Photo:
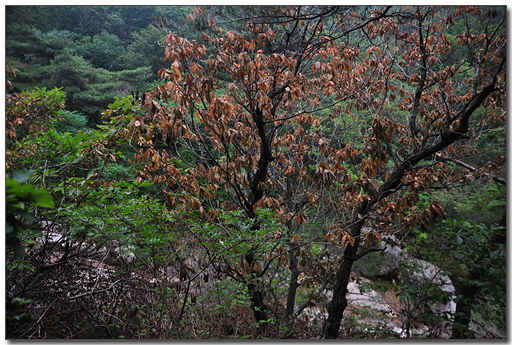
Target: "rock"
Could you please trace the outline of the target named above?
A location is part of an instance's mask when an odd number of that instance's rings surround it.
[[[360,291],[359,286],[356,282],[350,282],[347,286],[347,300],[351,303],[356,304],[360,306],[368,306],[373,309],[385,312],[390,312],[391,308],[376,291],[371,290],[363,293]]]

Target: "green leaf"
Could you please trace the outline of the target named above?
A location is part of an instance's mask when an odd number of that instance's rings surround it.
[[[32,214],[32,213],[25,210],[18,210],[16,213],[22,216],[29,222],[33,222],[35,219]]]
[[[35,173],[35,170],[26,170],[20,173],[16,172],[14,172],[13,177],[13,179],[19,183],[23,183],[29,180],[31,176]]]
[[[8,222],[6,222],[6,234],[8,235],[14,232],[14,227]]]
[[[36,202],[35,205],[38,206],[46,208],[53,208],[55,207],[52,196],[50,195],[46,189],[40,189],[32,192],[32,195]]]
[[[10,178],[6,178],[6,188],[12,188],[18,186],[19,186],[19,182],[15,180]]]

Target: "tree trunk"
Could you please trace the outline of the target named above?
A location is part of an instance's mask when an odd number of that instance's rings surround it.
[[[257,285],[250,281],[248,284],[248,288],[251,299],[251,306],[252,306],[256,321],[258,322],[267,320],[266,307],[264,303],[264,297],[262,292]]]
[[[267,320],[267,316],[266,312],[267,308],[264,302],[264,296],[254,270],[254,260],[252,255],[248,254],[246,257],[246,261],[248,262],[250,270],[249,274],[249,278],[247,282],[248,291],[251,298],[251,304],[256,321],[259,323]],[[266,326],[264,322],[262,326]]]
[[[501,219],[497,223],[497,225],[501,227],[500,231],[496,233],[494,233],[489,242],[492,244],[506,244],[506,209]]]
[[[460,295],[461,297],[457,303],[455,315],[453,324],[452,329],[452,339],[469,339],[474,338],[473,333],[469,330],[469,325],[471,318],[471,311],[474,298],[477,292],[477,288],[472,285],[466,286],[468,285],[458,284],[457,281],[454,285],[457,295]]]
[[[469,326],[471,319],[471,312],[474,299],[478,292],[478,287],[472,284],[462,282],[456,277],[451,279],[457,295],[461,297],[457,303],[452,330],[452,339],[470,339],[474,338],[474,334],[469,330]],[[490,248],[494,248],[499,244],[506,244],[506,210],[501,219],[497,223],[498,226],[502,227],[499,232],[494,233],[489,240]],[[470,279],[478,279],[486,275],[486,272],[471,270],[468,277]],[[486,256],[490,253],[482,254],[482,256]]]
[[[356,216],[367,212],[368,203],[366,200],[359,208],[352,220],[351,232],[351,236],[355,238],[355,242],[353,246],[348,244],[344,252],[343,258],[337,273],[336,283],[335,283],[332,300],[328,308],[328,317],[326,322],[324,335],[325,339],[336,339],[338,335],[340,326],[344,312],[348,304],[346,297],[347,288],[353,263],[356,261],[356,257],[360,241],[361,229],[364,221]]]
[[[296,295],[296,291],[299,285],[298,280],[299,272],[297,264],[297,258],[295,254],[295,249],[291,249],[289,253],[290,255],[289,264],[290,272],[291,270],[291,275],[289,287],[287,299],[286,315],[286,319],[291,323],[293,322],[294,315],[293,317]]]
[[[347,288],[350,276],[350,272],[352,267],[353,261],[346,255],[349,248],[352,249],[355,247],[349,246],[346,251],[343,260],[337,273],[337,277],[332,300],[328,308],[328,318],[325,327],[325,339],[336,339],[338,335],[341,322],[343,317],[344,311],[348,304],[346,297]]]

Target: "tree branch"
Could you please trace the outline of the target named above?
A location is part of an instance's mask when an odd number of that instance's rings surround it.
[[[463,162],[457,159],[451,158],[446,158],[444,159],[455,163],[469,170],[474,172],[478,171],[478,169]],[[487,177],[496,181],[496,182],[506,186],[506,181],[505,179],[490,173],[482,172],[481,172],[483,175]]]
[[[360,259],[368,254],[372,252],[381,252],[385,250],[385,248],[369,247],[371,248],[368,248],[362,252],[356,255],[355,260],[356,261]]]

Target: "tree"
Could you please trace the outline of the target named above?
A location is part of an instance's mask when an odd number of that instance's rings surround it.
[[[166,48],[162,44],[165,38],[166,34],[159,29],[152,23],[145,28],[137,32],[132,33],[132,41],[126,49],[126,53],[119,57],[119,59],[123,68],[130,69],[141,66],[149,66],[155,78],[161,66],[161,57]]]
[[[7,96],[7,172],[11,177],[28,168],[37,170],[24,187],[9,179],[11,211],[25,216],[19,200],[29,203],[40,197],[39,206],[57,206],[49,210],[35,209],[35,223],[8,233],[13,246],[28,245],[20,260],[7,248],[7,302],[33,303],[38,322],[12,333],[32,337],[36,324],[43,334],[77,337],[120,337],[129,328],[131,336],[181,337],[196,326],[184,321],[187,306],[215,323],[215,316],[191,305],[190,287],[207,269],[231,278],[221,284],[242,297],[230,302],[244,303],[243,312],[231,315],[231,319],[252,311],[245,305],[247,295],[257,324],[247,326],[253,336],[256,326],[266,338],[275,324],[283,337],[295,337],[292,321],[306,308],[316,305],[329,311],[323,337],[336,338],[348,303],[345,295],[353,264],[370,253],[381,251],[388,242],[419,240],[420,252],[439,264],[458,286],[459,304],[454,326],[457,336],[466,337],[471,312],[502,303],[506,294],[498,293],[484,305],[481,299],[497,286],[504,287],[505,213],[496,229],[482,221],[503,213],[506,159],[504,148],[490,143],[504,143],[506,82],[504,7],[398,7],[264,6],[236,8],[198,7],[191,17],[193,22],[207,27],[197,42],[172,29],[164,41],[162,80],[139,100],[124,95],[150,75],[149,68],[115,72],[93,67],[67,47],[75,35],[60,30],[44,34],[32,29],[33,37],[52,44],[30,57],[30,47],[17,38],[14,43],[25,49],[12,57],[18,64],[8,67],[8,87],[22,63],[48,60],[38,67],[47,86],[62,86],[68,91],[39,89]],[[492,199],[470,222],[448,220],[437,227],[438,220],[455,215],[445,196],[477,180],[494,180],[504,186],[481,189],[481,200]],[[63,110],[65,97],[78,108],[97,113],[113,99],[103,116],[111,121],[88,130],[79,130],[83,117]],[[113,14],[105,24],[115,23],[119,8],[89,8],[83,15],[101,19],[105,13]],[[120,244],[138,258],[130,263],[111,249]],[[94,274],[95,266],[110,262],[117,266],[111,275]],[[419,296],[409,311],[408,321],[414,319],[428,296]],[[170,288],[177,273],[186,288],[181,296]],[[79,26],[98,34],[102,28],[83,20]],[[9,320],[27,318],[16,308],[10,311]],[[185,269],[184,259],[198,264],[195,271]],[[410,288],[403,287],[403,298],[416,297]],[[325,290],[333,291],[333,299],[327,304]],[[296,295],[305,286],[309,296]],[[81,20],[74,15],[60,20]],[[136,167],[124,166],[131,158]],[[137,306],[146,308],[137,316]],[[137,170],[136,181],[129,175]]]
[[[142,67],[131,70],[115,71],[111,71],[101,68],[95,68],[82,57],[68,50],[66,50],[60,54],[56,55],[49,65],[40,68],[40,83],[51,88],[56,87],[62,88],[66,93],[66,100],[69,108],[73,110],[78,110],[88,115],[91,123],[101,124],[100,114],[110,103],[114,101],[114,97],[124,94],[129,94],[133,92],[143,92],[148,86],[152,78],[149,67]]]
[[[145,103],[149,111],[144,118],[138,118],[130,124],[131,135],[143,147],[149,144],[150,148],[139,151],[138,160],[148,158],[156,164],[147,163],[145,178],[168,182],[171,186],[187,192],[183,200],[207,219],[214,216],[217,209],[240,209],[252,222],[252,232],[258,232],[259,209],[269,208],[277,211],[283,224],[304,224],[307,216],[300,209],[316,197],[315,190],[320,186],[331,186],[336,178],[342,182],[346,171],[339,163],[334,172],[319,163],[314,184],[306,159],[308,142],[326,159],[328,140],[314,131],[314,127],[320,125],[320,120],[309,114],[321,109],[323,99],[330,95],[319,92],[319,86],[327,82],[325,74],[313,75],[311,68],[313,60],[322,46],[317,43],[324,33],[324,24],[301,24],[302,17],[327,17],[331,12],[343,14],[340,10],[329,8],[302,9],[288,8],[275,8],[292,17],[291,23],[273,23],[277,28],[287,30],[288,41],[279,41],[280,45],[268,45],[277,37],[272,28],[253,22],[248,25],[249,41],[240,34],[231,32],[211,42],[207,35],[201,38],[211,44],[217,55],[203,62],[206,47],[173,34],[167,36],[166,60],[174,62],[170,70],[162,69],[159,75],[168,82],[146,96]],[[258,322],[267,321],[267,310],[264,300],[263,288],[257,279],[263,276],[274,259],[284,255],[287,251],[279,245],[269,259],[254,250],[247,252],[243,258],[242,271],[237,276],[244,277],[251,295],[255,317]],[[166,145],[175,152],[189,152],[194,156],[193,166],[184,174],[175,168],[167,150],[156,150],[153,145]],[[215,79],[216,73],[227,73],[232,79],[226,94],[221,96],[214,93],[219,81]],[[311,182],[304,185],[305,190],[299,192],[292,189],[307,178]],[[340,153],[347,160],[356,151],[348,147]],[[377,17],[366,20],[354,18],[355,25],[363,26]],[[289,241],[294,234],[287,230],[281,235]],[[177,203],[167,190],[169,204]],[[273,51],[287,52],[292,51],[297,57]],[[335,34],[343,37],[345,30],[340,29]],[[296,31],[293,25],[300,26],[301,34]],[[221,190],[226,197],[218,201]],[[159,98],[165,100],[163,104],[158,103]]]
[[[120,65],[119,61],[124,52],[124,46],[118,36],[111,34],[104,30],[104,31],[91,37],[89,36],[84,37],[81,41],[73,45],[76,53],[91,63],[93,67],[116,71],[120,70]]]
[[[148,70],[148,63],[139,59],[130,64],[129,71],[120,71],[126,47],[130,35],[117,12],[121,9],[116,7],[45,6],[23,7],[11,6],[7,11],[6,61],[18,70],[16,79],[12,84],[15,92],[22,92],[36,87],[43,88],[63,87],[66,92],[68,110],[81,110],[91,118],[91,123],[100,123],[99,115],[117,95],[135,92],[143,92],[155,78]]]
[[[447,176],[443,160],[453,155],[462,154],[467,146],[455,143],[461,139],[470,140],[478,128],[496,116],[504,117],[504,110],[493,106],[495,101],[502,99],[505,88],[503,77],[506,62],[503,53],[503,17],[497,26],[491,25],[491,20],[498,15],[494,8],[486,12],[474,7],[462,7],[455,10],[454,17],[462,18],[466,23],[482,20],[483,33],[474,36],[468,24],[464,33],[456,36],[456,41],[467,49],[460,65],[444,66],[439,63],[439,57],[450,53],[443,27],[454,19],[446,13],[441,15],[438,11],[447,9],[428,8],[410,12],[399,12],[397,17],[415,22],[417,29],[411,33],[395,31],[396,38],[402,37],[404,47],[411,46],[403,55],[406,60],[398,65],[404,69],[397,77],[417,85],[413,92],[401,92],[400,110],[408,110],[409,114],[402,123],[395,120],[392,114],[386,119],[374,118],[373,134],[367,143],[374,158],[368,160],[370,176],[375,176],[372,169],[381,162],[379,155],[387,160],[388,151],[395,164],[392,170],[387,172],[384,182],[378,189],[375,198],[363,200],[358,207],[352,220],[351,230],[352,236],[360,234],[363,219],[383,213],[384,220],[392,221],[391,215],[408,228],[413,224],[427,226],[433,219],[443,216],[441,204],[434,202],[421,215],[413,211],[420,190],[428,190]],[[328,320],[326,338],[336,338],[341,318],[340,309],[344,310],[346,303],[343,286],[352,262],[358,257],[357,246],[347,247],[338,275],[338,282],[334,292],[333,301]],[[481,122],[475,124],[472,117],[480,106],[487,110]],[[462,67],[466,61],[474,65],[473,74],[468,77]],[[409,74],[407,65],[415,67],[418,72]],[[397,192],[407,189],[407,194],[398,199]],[[413,210],[408,216],[403,213],[404,209]],[[407,146],[391,148],[394,143]],[[434,14],[442,19],[434,21]],[[399,136],[395,143],[392,136]],[[479,54],[474,53],[475,49],[480,49]],[[385,200],[382,207],[378,204]],[[424,160],[424,166],[418,165]],[[385,97],[380,103],[384,105]],[[464,83],[471,86],[463,87]]]
[[[243,15],[246,25],[243,32],[229,31],[215,39],[202,34],[203,45],[171,33],[166,40],[165,60],[173,62],[171,68],[160,70],[159,76],[167,82],[147,94],[144,103],[147,113],[130,122],[130,136],[140,147],[136,160],[145,162],[145,171],[139,178],[169,183],[164,191],[168,204],[185,203],[206,221],[215,223],[216,209],[242,210],[256,233],[261,208],[274,210],[285,229],[276,236],[290,242],[298,239],[286,224],[308,222],[304,207],[313,205],[321,190],[331,190],[334,202],[329,206],[336,210],[336,222],[323,239],[344,251],[338,265],[325,332],[325,338],[336,338],[347,301],[345,295],[353,263],[368,253],[381,250],[372,243],[384,240],[384,235],[400,228],[405,232],[416,226],[427,227],[445,216],[442,205],[435,201],[421,211],[416,207],[420,192],[435,188],[447,180],[459,178],[461,173],[445,162],[470,152],[478,132],[492,122],[503,122],[505,93],[505,19],[496,9],[431,7],[361,8],[317,7],[261,7],[254,16]],[[266,258],[255,249],[244,254],[242,268],[251,297],[256,321],[266,321],[267,311],[261,278],[274,259],[287,250],[277,245],[274,254]],[[320,115],[325,108],[333,120],[351,116],[356,123],[366,113],[372,130],[362,139],[362,150],[353,149],[358,143],[333,141],[318,129],[329,119]],[[233,81],[221,93],[218,89],[220,73],[228,73]],[[453,22],[465,22],[464,32],[450,32]],[[204,21],[221,32],[212,16]],[[207,44],[216,51],[212,57],[205,56]],[[182,164],[190,164],[186,170],[176,168],[176,158]],[[454,45],[459,47],[456,58],[450,55]],[[192,159],[184,162],[182,152],[190,153]],[[200,16],[208,14],[200,8],[195,13]],[[453,44],[447,37],[448,32],[454,35]]]
[[[96,338],[120,333],[115,325],[103,323],[106,314],[96,314],[98,310],[104,310],[114,316],[136,319],[132,313],[125,313],[119,301],[122,292],[134,288],[140,291],[141,284],[124,275],[135,265],[135,260],[127,262],[127,255],[136,256],[139,270],[149,269],[156,274],[158,265],[169,264],[173,258],[179,255],[172,247],[176,240],[168,236],[173,217],[163,204],[142,191],[147,185],[110,178],[105,180],[109,164],[123,161],[122,148],[122,128],[118,122],[97,129],[60,133],[53,128],[62,128],[58,122],[68,114],[62,114],[65,95],[61,90],[37,90],[12,96],[14,106],[9,114],[7,136],[16,135],[8,147],[6,190],[6,300],[9,338],[32,338],[30,332],[36,325],[45,329],[57,338],[78,337]],[[113,103],[111,108],[123,108],[124,116],[134,105],[133,97],[129,96]],[[154,302],[154,292],[143,285],[148,301],[142,302],[139,294],[129,303],[134,307]],[[120,260],[113,275],[98,275],[97,267],[106,268],[111,261]],[[55,315],[82,329],[78,334],[72,328],[55,326]],[[169,306],[169,288],[161,284],[161,301],[166,298],[165,303]],[[144,324],[131,331],[132,337],[140,337]],[[43,310],[28,306],[43,305]],[[90,278],[96,280],[90,285]]]
[[[63,52],[73,41],[76,35],[68,31],[58,31],[54,30],[44,33],[36,29],[23,24],[15,23],[9,29],[6,36],[7,42],[6,60],[19,70],[14,86],[16,91],[32,89],[34,86],[43,87],[39,83],[40,81],[41,67],[50,64],[50,61]]]

